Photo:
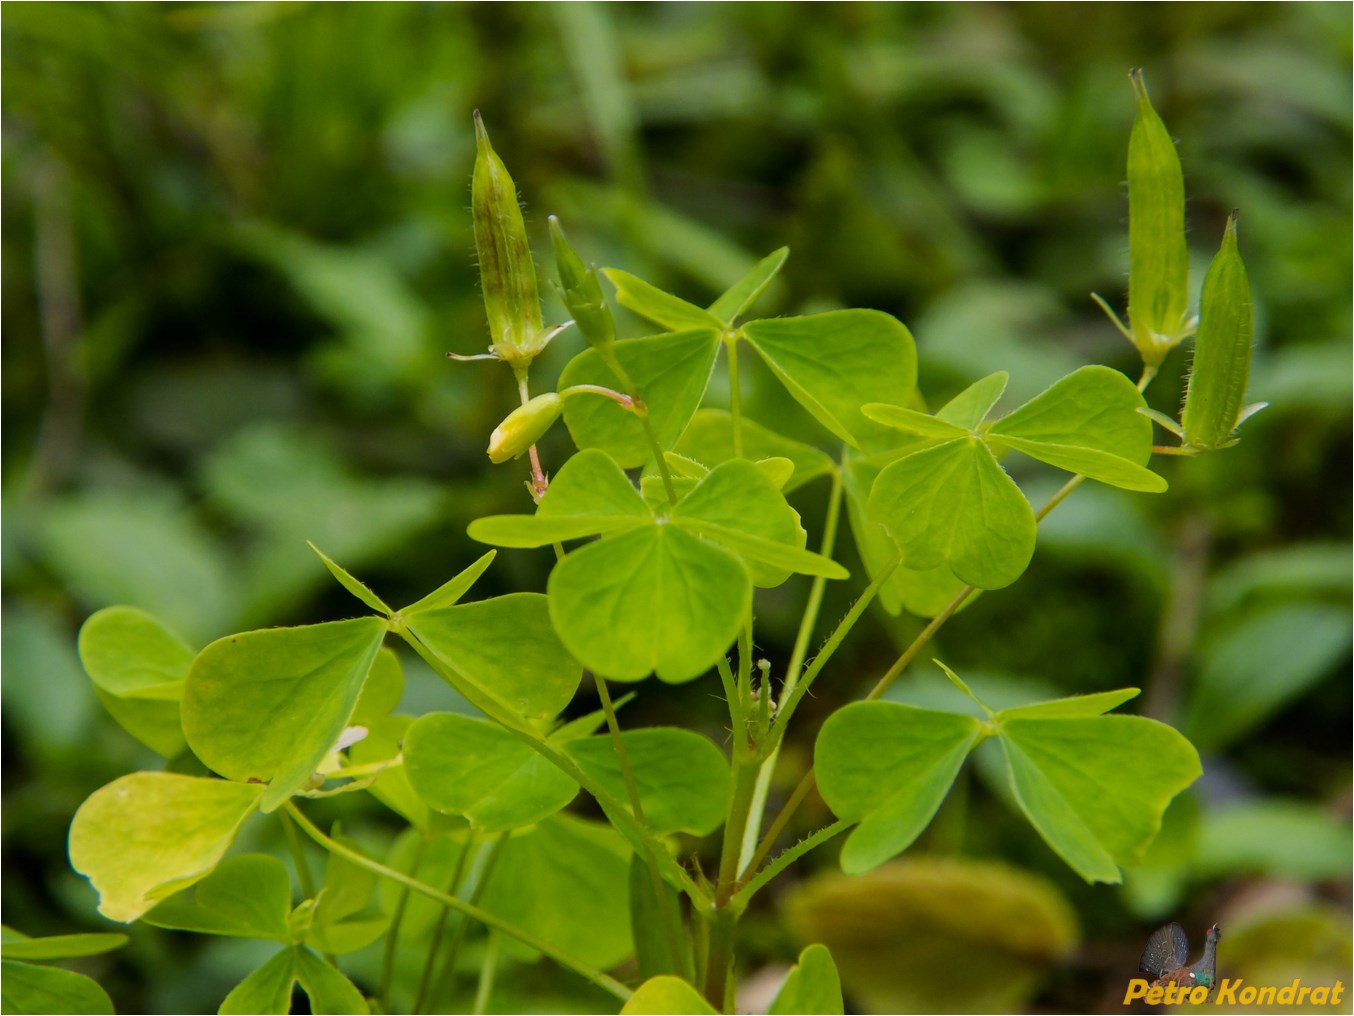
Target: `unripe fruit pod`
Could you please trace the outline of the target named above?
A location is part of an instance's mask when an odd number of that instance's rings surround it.
[[[1188,251],[1185,230],[1185,199],[1182,169],[1176,148],[1165,126],[1150,102],[1140,68],[1129,74],[1139,105],[1130,136],[1128,162],[1130,267],[1129,284],[1129,322],[1132,338],[1146,366],[1159,366],[1169,350],[1189,334],[1188,301]]]
[[[1196,449],[1215,449],[1233,442],[1232,434],[1243,417],[1243,405],[1248,382],[1253,336],[1252,303],[1247,273],[1238,250],[1235,212],[1229,217],[1223,241],[1205,276],[1201,295],[1199,327],[1182,417],[1185,444]]]
[[[479,114],[474,112],[477,152],[472,181],[472,206],[474,233],[484,299],[494,353],[515,368],[524,368],[550,340],[543,328],[535,270],[515,186],[503,162],[493,150]]]
[[[609,350],[615,342],[614,320],[594,271],[587,268],[570,245],[557,218],[552,215],[549,220],[559,282],[557,289],[577,328],[591,346],[600,350]]]
[[[508,415],[492,432],[487,451],[492,463],[502,463],[519,456],[525,452],[543,436],[560,416],[562,409],[562,399],[559,394],[551,392],[537,396],[525,403]]]

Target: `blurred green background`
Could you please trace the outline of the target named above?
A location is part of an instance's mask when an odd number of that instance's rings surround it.
[[[1093,290],[1122,308],[1127,266],[1124,161],[1133,108],[1126,70],[1140,64],[1184,161],[1197,284],[1236,206],[1259,326],[1251,398],[1271,401],[1234,449],[1193,461],[1162,461],[1173,490],[1157,499],[1086,487],[1051,517],[1020,590],[988,594],[944,630],[935,651],[990,700],[1141,685],[1137,710],[1180,725],[1204,753],[1206,777],[1173,807],[1154,855],[1119,888],[1082,886],[1009,807],[979,758],[918,848],[868,880],[841,881],[830,846],[805,861],[747,916],[741,968],[753,981],[815,939],[831,944],[857,1011],[1116,1011],[1150,929],[1178,919],[1194,938],[1221,922],[1220,974],[1276,981],[1350,979],[1351,9],[1348,4],[31,4],[6,4],[3,19],[3,920],[29,935],[110,929],[64,856],[66,826],[82,798],[119,774],[164,764],[108,718],[74,655],[77,626],[97,607],[127,602],[157,613],[197,646],[234,630],[347,616],[354,606],[304,546],[308,538],[394,600],[421,595],[480,555],[463,530],[477,514],[525,509],[521,464],[490,469],[486,435],[515,401],[506,369],[444,360],[487,347],[467,209],[476,107],[517,180],[540,251],[547,214],[558,213],[582,253],[706,304],[758,257],[786,243],[793,255],[760,314],[872,306],[900,316],[918,337],[924,395],[933,405],[990,370],[1010,370],[1012,406],[1083,362],[1105,362],[1136,376],[1135,354],[1088,299]],[[126,1012],[209,1012],[258,957],[251,946],[136,927],[122,952],[81,962]],[[797,780],[822,717],[869,685],[920,625],[876,611],[817,685],[785,752],[784,781]],[[724,739],[714,686],[653,687],[626,710],[628,724],[685,723]],[[539,963],[503,978],[496,1007],[583,1012],[598,1004],[569,977]],[[792,583],[758,603],[760,650],[783,668],[807,587]],[[816,443],[825,436],[753,368],[748,414]],[[549,556],[511,551],[480,583],[481,594],[543,587]],[[377,844],[394,834],[386,812],[349,794],[331,812]],[[405,712],[448,707],[448,689],[409,660]],[[1158,409],[1176,408],[1187,354],[1175,353],[1149,394]],[[949,687],[924,669],[898,686],[901,700],[938,702]],[[542,391],[581,341],[567,333],[536,366]],[[822,480],[794,494],[812,535],[822,520]],[[834,584],[820,626],[835,624],[860,582]],[[570,451],[560,427],[542,447],[547,469]],[[1034,470],[1017,478],[1037,503],[1050,477]],[[826,819],[821,802],[801,810],[800,834]]]

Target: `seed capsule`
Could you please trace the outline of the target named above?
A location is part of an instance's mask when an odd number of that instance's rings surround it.
[[[1228,219],[1223,241],[1207,272],[1202,288],[1199,326],[1182,416],[1185,445],[1200,449],[1214,449],[1233,443],[1232,433],[1248,412],[1242,408],[1248,382],[1253,335],[1252,304],[1247,273],[1238,250],[1235,211]]]
[[[1146,366],[1158,367],[1169,350],[1190,334],[1192,322],[1188,319],[1188,253],[1185,230],[1185,196],[1181,165],[1174,143],[1150,101],[1140,68],[1129,74],[1137,99],[1137,114],[1130,136],[1128,162],[1130,265],[1129,288],[1129,320],[1131,336]]]
[[[510,413],[492,432],[487,451],[492,462],[498,464],[519,456],[525,452],[545,434],[562,413],[562,400],[559,394],[551,392],[533,398]]]
[[[475,242],[478,256],[483,293],[494,353],[517,369],[524,368],[544,347],[549,337],[543,328],[535,270],[515,186],[503,162],[494,151],[477,110],[474,115],[478,150],[472,180],[472,207]]]
[[[594,271],[586,267],[571,246],[557,218],[552,215],[549,220],[559,282],[557,289],[577,328],[591,346],[600,350],[611,349],[615,339],[614,320]]]

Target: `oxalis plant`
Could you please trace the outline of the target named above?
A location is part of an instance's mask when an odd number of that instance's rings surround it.
[[[611,994],[622,1013],[731,1012],[739,918],[761,890],[800,856],[840,837],[841,868],[860,874],[905,851],[932,820],[969,754],[987,738],[1000,742],[1012,796],[1040,838],[1087,882],[1116,883],[1153,840],[1167,804],[1202,773],[1196,750],[1168,725],[1113,711],[1139,693],[1132,688],[991,710],[940,660],[948,678],[980,707],[981,718],[882,700],[942,626],[980,592],[1011,586],[1031,562],[1040,521],[1087,480],[1154,495],[1168,486],[1149,466],[1154,454],[1193,455],[1227,447],[1252,407],[1244,406],[1252,332],[1249,290],[1232,217],[1204,281],[1197,319],[1189,312],[1183,183],[1177,152],[1135,72],[1137,116],[1129,143],[1130,275],[1126,325],[1101,301],[1144,362],[1140,378],[1088,364],[1003,416],[993,416],[1008,375],[993,372],[932,411],[917,388],[914,340],[902,322],[872,309],[757,319],[755,303],[789,256],[778,249],[704,308],[620,270],[587,268],[551,218],[557,289],[587,347],[565,366],[555,390],[532,394],[531,363],[562,327],[543,325],[535,269],[514,185],[479,119],[471,204],[492,348],[478,358],[506,363],[522,402],[489,436],[489,458],[531,465],[521,512],[475,519],[469,537],[495,548],[420,600],[396,609],[316,547],[319,560],[365,609],[350,620],[246,632],[195,648],[147,613],[125,605],[98,611],[80,631],[79,652],[103,703],[132,734],[171,761],[165,771],[131,773],[96,791],[75,814],[68,841],[72,866],[90,880],[109,919],[276,943],[276,951],[221,1001],[221,1013],[287,1013],[298,982],[315,1013],[434,1011],[459,988],[484,1012],[502,966],[544,957]],[[874,600],[931,620],[861,700],[835,711],[816,734],[812,766],[784,802],[769,799],[769,775],[805,695],[830,675],[835,653]],[[726,744],[678,727],[624,728],[621,705],[653,678],[705,697],[720,688],[730,716]],[[835,458],[741,412],[739,362],[758,356],[840,452]],[[6,986],[32,1005],[58,988],[87,1011],[112,1011],[100,988],[78,975],[27,962],[71,953],[71,944],[7,943]],[[756,656],[756,595],[795,574],[813,577],[790,659],[769,662]],[[376,851],[309,817],[310,800],[348,793],[371,794],[409,827]],[[826,947],[805,949],[771,1005],[771,1012],[842,1013],[841,987]],[[478,711],[391,715],[402,694],[401,663],[386,641],[405,644]],[[476,599],[473,586],[500,553],[554,547],[547,589]],[[1196,346],[1180,422],[1148,410],[1142,394],[1169,350],[1192,336]],[[1010,455],[1025,455],[1069,475],[1048,502],[1033,507],[1001,464]],[[811,641],[828,581],[856,582],[860,595],[814,654]],[[785,494],[826,476],[825,523],[814,548]],[[836,820],[787,848],[780,837],[815,786]],[[229,852],[244,827],[280,822],[292,856]],[[547,473],[535,444],[561,417],[578,450]],[[655,325],[652,335],[618,339],[602,276],[619,304]],[[866,574],[852,577],[834,558],[844,507]],[[727,361],[729,411],[701,408],[721,350]],[[601,710],[561,722],[583,680],[595,689]],[[342,957],[377,943],[382,960],[351,980]],[[702,864],[690,839],[720,834],[717,864]],[[605,823],[567,811],[580,790],[597,802]]]

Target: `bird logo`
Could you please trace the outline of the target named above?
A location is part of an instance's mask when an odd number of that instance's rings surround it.
[[[1153,979],[1153,987],[1172,985],[1187,987],[1202,986],[1210,990],[1216,985],[1216,950],[1221,932],[1216,924],[1207,929],[1202,958],[1188,966],[1189,944],[1185,930],[1177,923],[1171,923],[1156,930],[1149,939],[1139,964],[1139,970]]]

